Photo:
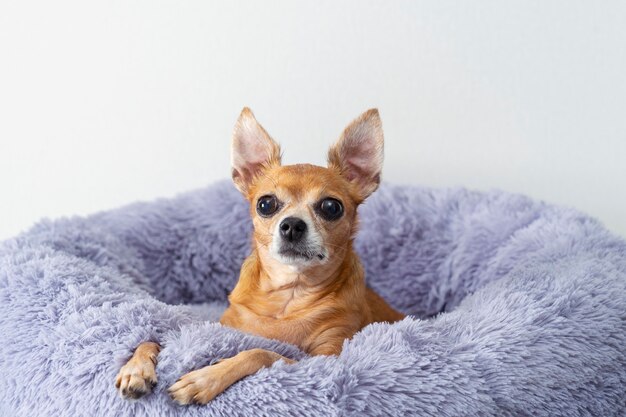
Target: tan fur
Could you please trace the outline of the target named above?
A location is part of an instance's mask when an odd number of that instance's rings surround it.
[[[157,382],[157,377],[155,369],[157,362],[157,358],[160,348],[158,344],[153,342],[144,342],[139,345],[131,358],[120,370],[116,378],[115,385],[122,396],[130,398],[138,398],[150,392]]]
[[[311,355],[335,355],[340,353],[344,342],[365,326],[373,322],[401,320],[404,316],[389,306],[381,297],[365,286],[364,270],[351,245],[357,229],[357,207],[379,185],[383,142],[381,125],[377,110],[369,110],[347,127],[338,142],[329,150],[329,168],[304,164],[288,166],[280,166],[280,148],[256,121],[248,109],[244,109],[237,124],[233,140],[233,181],[249,201],[254,226],[253,251],[242,265],[239,281],[229,297],[230,305],[220,320],[222,324],[265,337],[293,344]],[[187,374],[169,388],[170,396],[180,404],[206,403],[237,381],[281,359],[289,363],[293,362],[276,353],[259,349],[253,349]],[[310,218],[328,251],[322,262],[315,261],[296,266],[282,263],[273,256],[270,249],[278,221],[288,215]],[[338,220],[326,221],[315,214],[314,204],[327,196],[338,199],[343,203],[344,215]],[[282,202],[281,216],[263,217],[256,213],[256,201],[262,196],[272,194]]]

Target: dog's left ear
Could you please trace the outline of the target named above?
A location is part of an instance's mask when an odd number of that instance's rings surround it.
[[[245,196],[250,186],[262,170],[270,166],[281,164],[280,147],[269,135],[261,125],[256,120],[251,110],[246,107],[242,111],[236,123],[233,135],[231,153],[232,178],[235,185]]]
[[[347,126],[339,139],[330,149],[328,155],[328,161],[329,167],[339,169],[342,175],[356,186],[362,200],[366,198],[378,188],[380,182],[384,153],[384,140],[381,120],[377,109],[370,109],[361,115]]]

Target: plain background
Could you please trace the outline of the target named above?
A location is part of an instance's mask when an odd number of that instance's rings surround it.
[[[42,217],[82,214],[197,188],[229,175],[229,141],[233,124],[243,106],[250,106],[264,126],[283,146],[286,162],[324,163],[327,148],[350,120],[371,106],[380,108],[386,136],[385,181],[441,187],[462,186],[482,190],[497,188],[580,209],[599,218],[612,230],[626,237],[626,2],[534,1],[519,2],[375,1],[155,1],[0,1],[0,238],[10,237]]]

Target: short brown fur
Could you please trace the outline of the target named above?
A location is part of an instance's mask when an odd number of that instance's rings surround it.
[[[233,181],[251,203],[250,212],[254,226],[252,254],[243,262],[238,283],[229,297],[230,305],[220,320],[222,324],[247,332],[293,344],[310,355],[335,355],[340,353],[344,342],[365,326],[373,322],[391,322],[403,319],[403,315],[392,308],[379,296],[365,285],[363,268],[352,246],[357,227],[357,206],[378,187],[382,162],[382,130],[377,110],[370,110],[352,123],[329,152],[329,164],[327,168],[305,164],[280,166],[280,148],[256,121],[249,109],[244,109],[236,127],[233,142]],[[187,374],[169,388],[170,396],[180,404],[205,404],[238,380],[282,359],[288,363],[292,361],[276,353],[260,349],[253,349]],[[282,204],[281,210],[286,213],[294,213],[310,219],[326,250],[323,262],[311,262],[293,265],[283,263],[273,255],[272,246],[277,223],[285,216],[263,217],[255,211],[257,199],[267,195],[275,195]],[[315,202],[324,197],[336,198],[343,203],[343,218],[328,223],[315,214]],[[131,381],[130,371],[137,373],[138,363],[152,357],[144,353],[154,351],[154,343],[139,345],[133,357],[118,376],[118,381]],[[122,395],[135,397],[150,391],[151,385],[136,378],[135,384],[125,383]],[[156,376],[147,371],[147,378],[156,381]],[[255,148],[255,152],[248,152],[248,148],[241,149],[242,145]],[[149,363],[156,364],[156,353]]]

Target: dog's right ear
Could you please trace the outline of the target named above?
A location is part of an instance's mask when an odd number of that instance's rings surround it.
[[[256,120],[250,109],[246,107],[242,111],[238,119],[233,133],[231,154],[232,178],[235,185],[244,195],[248,192],[250,186],[261,171],[270,166],[281,164],[280,146],[274,141],[260,124]]]

